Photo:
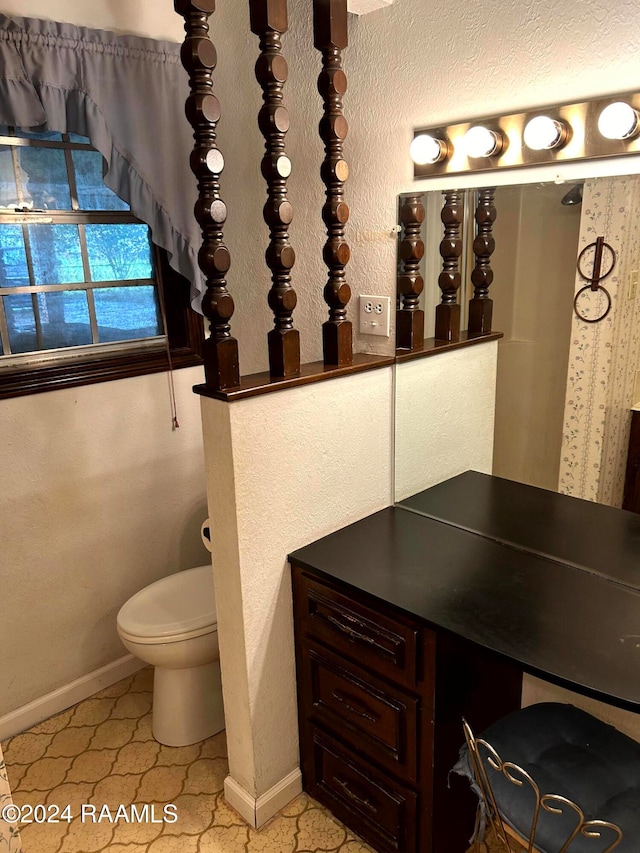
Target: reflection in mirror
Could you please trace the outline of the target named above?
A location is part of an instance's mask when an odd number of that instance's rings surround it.
[[[493,270],[494,327],[505,333],[498,347],[498,366],[493,474],[553,490],[558,489],[574,292],[581,214],[581,206],[561,203],[568,190],[565,185],[549,184],[499,187],[496,193],[496,205],[499,212],[494,228],[496,247],[492,260]]]
[[[498,215],[493,227],[496,248],[491,257],[494,279],[489,293],[493,301],[493,329],[505,333],[498,347],[493,473],[502,477],[618,507],[622,504],[631,409],[639,400],[637,376],[640,369],[640,299],[635,296],[640,264],[640,176],[591,179],[570,184],[531,184],[498,187],[494,196]],[[422,198],[426,214],[422,228],[425,250],[421,269],[425,284],[419,305],[425,312],[425,337],[434,335],[435,308],[441,297],[437,282],[442,266],[439,247],[443,232],[440,217],[443,201],[442,192],[426,192]],[[474,294],[469,281],[474,259],[476,190],[465,190],[460,302],[462,306],[462,330],[468,325],[468,298]],[[615,266],[593,291],[590,286],[597,237],[603,237],[615,254]],[[604,250],[600,275],[606,274],[614,258]],[[603,285],[612,299],[610,312],[597,323],[607,306]],[[576,304],[583,320],[573,310],[577,292],[586,285]],[[584,251],[582,273],[577,270],[578,255]],[[398,409],[407,401],[397,398]]]

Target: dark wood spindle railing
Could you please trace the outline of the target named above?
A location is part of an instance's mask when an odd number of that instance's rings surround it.
[[[495,241],[493,237],[492,228],[497,216],[497,211],[494,204],[495,187],[479,189],[475,218],[477,225],[477,232],[473,245],[473,249],[475,257],[475,267],[471,275],[471,280],[474,286],[474,295],[469,304],[469,324],[468,329],[469,335],[484,335],[490,333],[492,328],[492,321],[493,301],[489,296],[489,290],[494,278],[490,260],[495,248]]]
[[[293,218],[293,208],[287,197],[287,179],[291,171],[291,163],[285,152],[285,136],[290,124],[288,112],[283,103],[283,88],[288,76],[288,65],[282,53],[281,36],[288,28],[287,0],[250,0],[250,16],[252,32],[259,36],[261,54],[255,65],[256,77],[263,90],[263,105],[259,114],[259,127],[265,139],[265,154],[262,161],[262,173],[267,183],[268,199],[263,209],[264,219],[270,230],[270,241],[265,257],[272,274],[272,286],[267,300],[274,314],[274,327],[268,334],[268,345],[270,372],[273,377],[292,377],[300,374],[300,333],[294,328],[292,315],[297,301],[296,293],[291,284],[291,271],[295,262],[295,253],[289,242],[288,227]]]
[[[421,195],[414,195],[404,198],[400,209],[401,237],[399,248],[400,264],[400,273],[398,277],[398,291],[402,299],[402,305],[397,312],[396,323],[396,344],[397,348],[415,351],[422,349],[424,345],[424,311],[419,308],[419,299],[424,287],[423,279],[420,273],[420,263],[424,253],[424,243],[421,236],[421,228],[426,214]]]
[[[460,235],[463,218],[462,193],[455,191],[446,191],[444,195],[444,205],[440,215],[444,226],[444,237],[440,244],[440,253],[443,260],[443,270],[440,274],[438,283],[442,291],[441,303],[436,308],[436,316],[435,337],[436,341],[456,342],[460,338],[460,306],[456,299],[461,283],[461,276],[459,270],[459,260],[462,250],[462,243]]]
[[[206,385],[216,390],[226,390],[240,384],[238,342],[231,336],[230,321],[234,311],[233,300],[227,288],[226,275],[230,266],[230,254],[223,240],[223,226],[227,217],[227,207],[220,197],[219,178],[224,166],[224,159],[216,144],[216,128],[220,115],[220,103],[213,93],[212,72],[217,62],[216,50],[209,36],[208,19],[215,10],[215,0],[174,0],[175,11],[184,17],[186,37],[181,50],[182,62],[189,75],[191,92],[186,103],[186,115],[193,128],[195,143],[191,158],[191,167],[198,180],[198,198],[194,212],[202,231],[203,242],[198,257],[200,267],[206,278],[207,289],[202,301],[203,313],[210,323],[210,337],[204,342],[203,351]]]
[[[329,320],[323,324],[323,342],[324,364],[342,366],[353,362],[352,338],[352,323],[348,321],[346,308],[351,296],[351,291],[345,277],[345,268],[350,258],[350,249],[345,239],[345,226],[349,216],[349,209],[344,200],[344,185],[349,173],[348,165],[343,157],[343,144],[348,132],[348,125],[343,113],[342,98],[347,89],[347,79],[342,67],[342,50],[348,45],[347,16],[347,0],[313,0],[314,45],[322,54],[322,69],[318,81],[318,89],[323,99],[324,113],[320,125],[320,135],[325,145],[325,158],[320,172],[326,187],[326,202],[323,208],[323,220],[327,228],[327,240],[322,254],[329,273],[323,296],[329,308]]]

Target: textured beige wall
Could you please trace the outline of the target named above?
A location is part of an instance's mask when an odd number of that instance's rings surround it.
[[[175,374],[180,430],[172,431],[167,376],[161,374],[1,401],[0,430],[4,447],[0,456],[0,520],[2,603],[0,678],[0,716],[126,654],[116,632],[116,611],[137,589],[171,572],[209,562],[199,536],[200,523],[207,516],[201,430],[197,398],[190,392],[191,384],[200,378],[200,369],[181,370]]]
[[[395,460],[395,500],[399,501],[469,469],[491,474],[493,448],[497,342],[488,343],[439,354],[425,359],[410,360],[396,365]]]
[[[262,795],[298,766],[298,750],[290,571],[286,559],[288,553],[392,503],[392,367],[386,368],[228,404],[206,398],[202,402],[210,512],[214,531],[213,553],[230,775],[252,798]]]
[[[120,32],[133,33],[144,36],[175,41],[181,40],[183,34],[182,19],[174,13],[172,0],[136,0],[135,4],[127,0],[49,0],[1,0],[0,11],[9,14],[68,22],[83,26],[88,26]]]
[[[0,675],[0,717],[126,654],[114,627],[119,606],[137,589],[171,572],[208,562],[209,556],[200,542],[199,527],[207,512],[199,401],[190,388],[202,379],[202,369],[192,368],[175,372],[180,429],[172,432],[167,375],[160,374],[1,401],[0,514],[2,613]],[[181,27],[170,3],[111,0],[8,0],[0,4],[1,11],[133,31],[150,36],[181,38]]]

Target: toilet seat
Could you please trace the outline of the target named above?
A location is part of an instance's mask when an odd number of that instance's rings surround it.
[[[207,565],[180,572],[161,579],[139,591],[124,604],[118,613],[117,624],[119,634],[125,639],[142,644],[173,643],[202,636],[217,630],[217,624],[212,567]]]
[[[175,643],[199,637],[217,631],[217,625],[213,625],[191,631],[159,636],[155,635],[151,636],[143,636],[129,632],[119,627],[118,632],[120,637],[125,640],[142,645],[153,645]]]

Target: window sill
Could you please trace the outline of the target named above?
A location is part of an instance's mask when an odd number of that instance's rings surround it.
[[[12,371],[0,372],[0,399],[4,399],[90,384],[167,371],[169,366],[165,347],[136,353],[124,352],[108,356],[102,355],[76,361],[68,361],[45,367],[39,365]],[[203,364],[202,358],[189,347],[171,348],[171,366],[174,370]]]
[[[69,358],[50,364],[41,362],[12,369],[0,369],[0,400],[9,398],[150,374],[169,371],[169,365],[165,343],[156,346],[144,345],[137,349],[127,347],[114,351],[92,352],[77,358]],[[203,365],[201,353],[204,336],[203,318],[189,307],[189,284],[185,279],[171,269],[165,252],[156,249],[156,270],[158,277],[158,286],[164,299],[166,330],[170,346],[171,369]]]

